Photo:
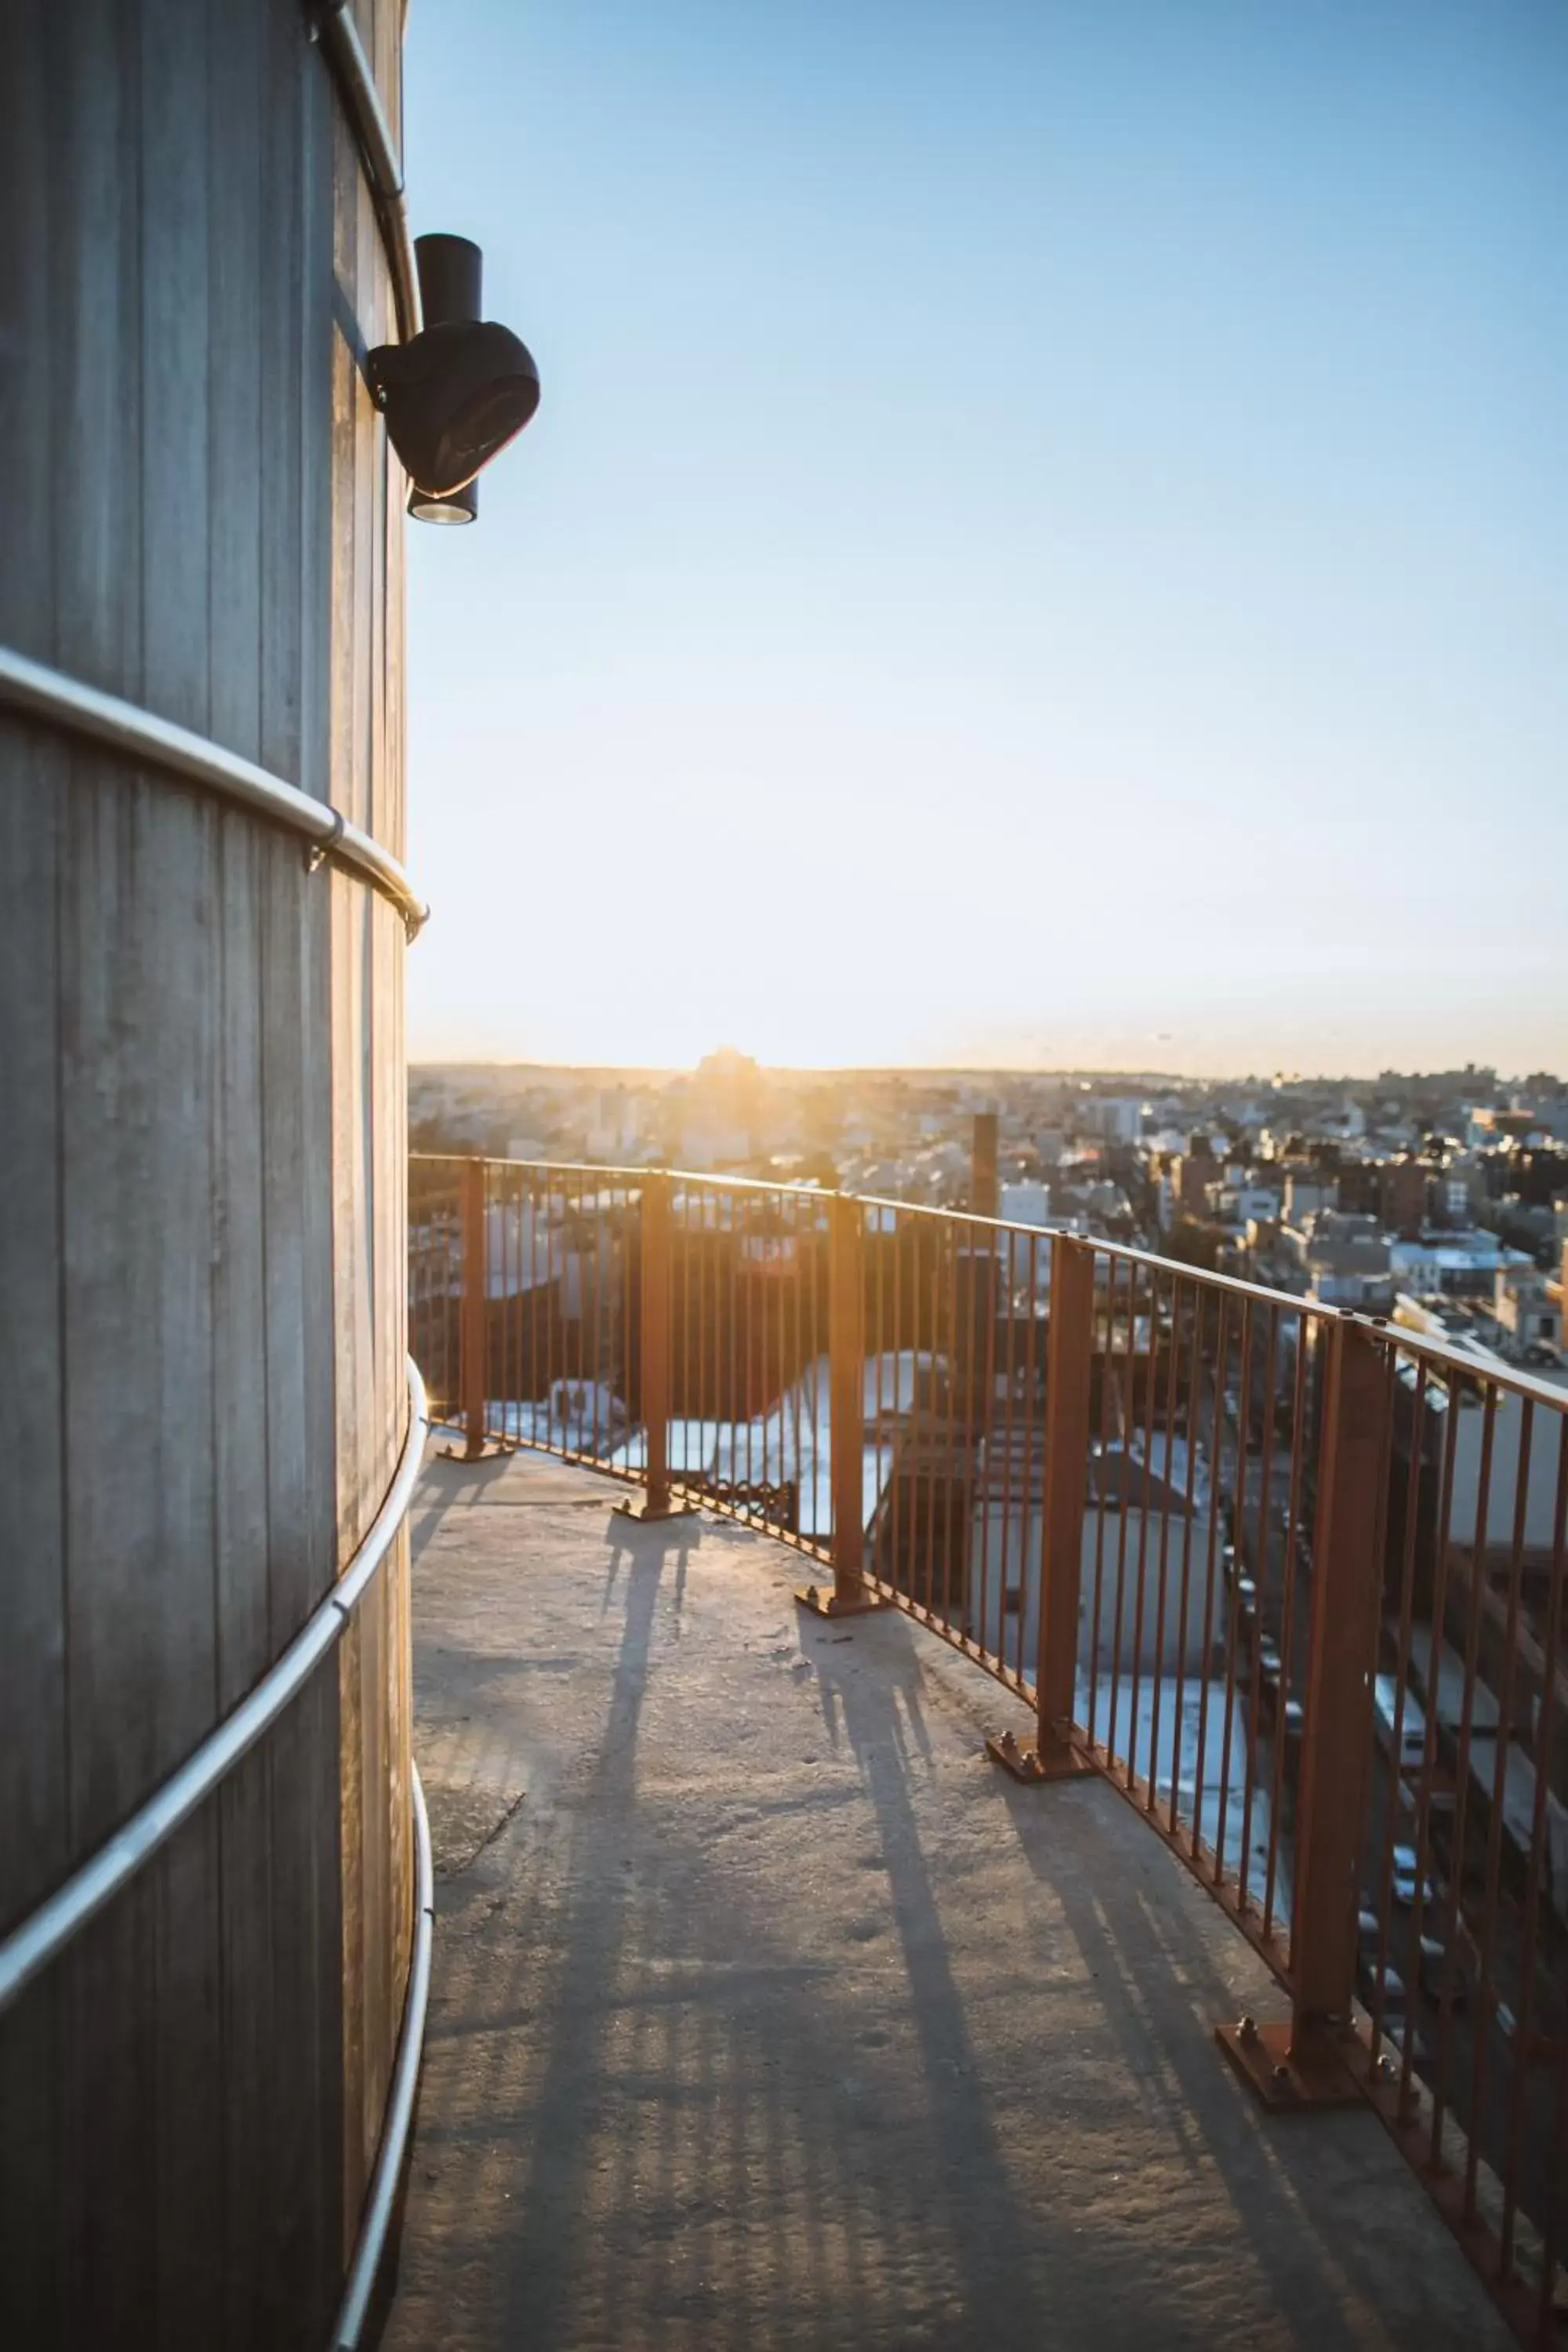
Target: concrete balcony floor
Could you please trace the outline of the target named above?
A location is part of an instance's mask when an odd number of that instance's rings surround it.
[[[1280,2014],[1279,1994],[1247,1945],[1114,1791],[1092,1780],[1031,1791],[1000,1775],[981,1752],[984,1733],[1026,1716],[976,1669],[893,1612],[835,1626],[796,1612],[802,1562],[782,1546],[705,1517],[647,1528],[610,1514],[618,1491],[592,1475],[526,1457],[495,1465],[430,1464],[415,1512],[417,1740],[433,1817],[438,1893],[434,1997],[389,2352],[670,2347],[1501,2347],[1512,2338],[1377,2119],[1362,2110],[1268,2119],[1214,2045],[1212,2025],[1246,2009]]]

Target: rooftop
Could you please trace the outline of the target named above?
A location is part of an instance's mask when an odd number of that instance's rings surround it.
[[[984,1733],[1033,1721],[1021,1704],[900,1614],[822,1622],[793,1605],[803,1564],[773,1539],[703,1516],[648,1526],[612,1514],[619,1490],[592,1473],[529,1458],[428,1464],[414,1516],[417,1743],[432,1814],[438,1885],[435,1990],[389,2352],[420,2347],[1085,2346],[1162,2345],[1502,2347],[1512,2340],[1433,2205],[1370,2109],[1269,2118],[1219,2056],[1212,2027],[1243,2011],[1284,2013],[1275,1980],[1219,1909],[1104,1780],[1022,1788],[985,1759]]]

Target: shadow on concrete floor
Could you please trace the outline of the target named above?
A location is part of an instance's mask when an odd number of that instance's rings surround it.
[[[1500,2346],[1489,2304],[1373,2117],[1264,2119],[1222,2063],[1210,2028],[1268,1990],[1261,1963],[1118,1796],[1098,1784],[1024,1790],[985,1764],[979,1737],[1015,1704],[897,1615],[837,1627],[795,1612],[792,1556],[693,1519],[658,1528],[566,1510],[447,1515],[430,1528],[418,1590],[420,1747],[427,1785],[528,1793],[471,1856],[454,1842],[441,1896],[436,1994],[391,2352],[416,2347],[910,2347],[1312,2346]]]

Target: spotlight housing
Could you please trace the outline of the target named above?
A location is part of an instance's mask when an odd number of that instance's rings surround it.
[[[540,388],[537,368],[521,340],[496,321],[468,321],[427,327],[408,344],[382,346],[370,353],[366,371],[373,394],[385,415],[389,436],[408,475],[422,489],[442,496],[464,488],[530,422],[539,404]]]
[[[480,319],[482,254],[469,239],[436,234],[416,241],[426,325],[408,343],[379,346],[367,356],[367,381],[385,416],[389,436],[413,484],[408,511],[422,520],[447,522],[473,520],[478,503],[462,496],[478,474],[530,422],[540,402],[539,372],[527,348],[507,327]]]

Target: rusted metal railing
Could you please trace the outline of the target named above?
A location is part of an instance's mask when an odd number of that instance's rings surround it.
[[[1100,1773],[1184,1860],[1273,1968],[1290,2014],[1222,2026],[1226,2053],[1273,2105],[1369,2099],[1410,2154],[1523,2336],[1549,2334],[1563,2273],[1568,2100],[1568,1708],[1562,1704],[1568,1395],[1480,1350],[1089,1236],[802,1188],[678,1172],[416,1158],[410,1178],[412,1339],[437,1414],[461,1425],[466,1447],[533,1445],[646,1487],[647,1515],[703,1505],[797,1547],[823,1573],[801,1596],[828,1612],[893,1605],[964,1653],[1036,1710],[1033,1742],[1003,1735],[993,1752],[1024,1780]],[[971,1199],[994,1201],[988,1162]]]

